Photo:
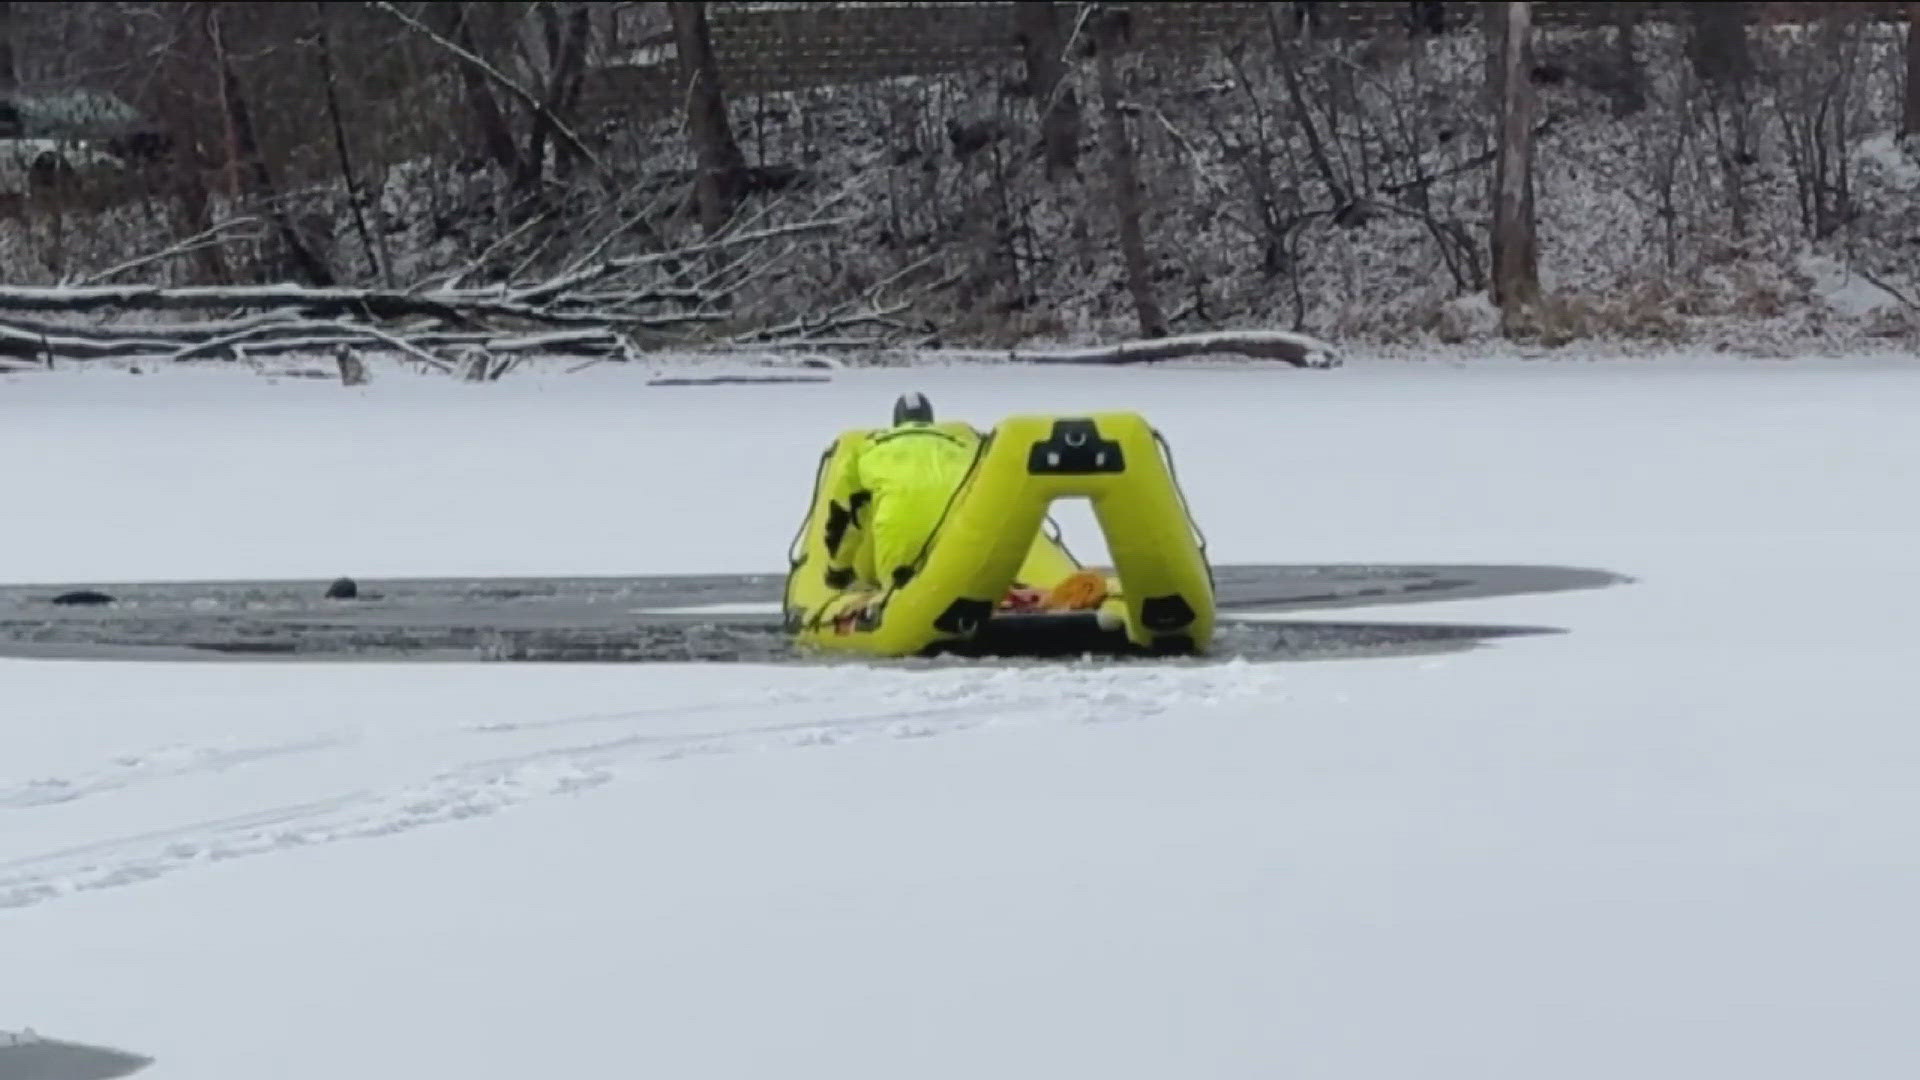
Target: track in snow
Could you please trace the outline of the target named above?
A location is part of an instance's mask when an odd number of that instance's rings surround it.
[[[806,750],[881,740],[927,738],[998,725],[1100,722],[1144,717],[1229,698],[1276,699],[1284,695],[1283,678],[1267,665],[1246,665],[1240,669],[1135,666],[1120,673],[1082,664],[1043,672],[957,670],[878,673],[849,705],[846,685],[834,679],[809,687],[743,693],[731,700],[505,723],[459,723],[414,737],[415,774],[356,788],[394,756],[396,745],[375,732],[351,736],[316,735],[304,741],[210,746],[125,755],[65,775],[0,780],[0,835],[20,835],[40,816],[98,796],[137,806],[149,794],[165,798],[164,809],[127,816],[125,829],[73,845],[0,853],[0,910],[30,906],[85,892],[145,882],[197,866],[333,843],[386,836],[489,815],[532,801],[577,793],[661,764],[697,756]],[[189,816],[169,793],[184,784],[209,794],[246,792],[220,816]],[[269,778],[300,776],[298,794],[264,795],[285,790]]]

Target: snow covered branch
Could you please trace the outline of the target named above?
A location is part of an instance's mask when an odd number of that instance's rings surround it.
[[[602,259],[576,265],[535,282],[391,289],[286,284],[170,287],[146,284],[0,286],[0,356],[42,365],[50,360],[143,357],[183,360],[347,346],[399,354],[453,370],[452,360],[435,354],[437,349],[515,353],[539,350],[596,357],[630,354],[626,335],[641,330],[671,333],[732,318],[725,310],[739,278],[780,259],[777,241],[835,230],[852,218],[819,218],[732,233],[673,250]],[[147,323],[123,319],[109,325],[84,325],[72,316],[123,312],[205,312],[204,320]],[[724,266],[689,287],[679,269],[688,261],[719,253]],[[137,260],[116,266],[110,275],[143,265]]]
[[[154,358],[172,361],[310,352],[345,345],[370,352],[390,351],[451,369],[450,363],[433,353],[437,349],[481,350],[489,353],[536,352],[598,357],[627,355],[628,347],[622,335],[603,327],[532,332],[460,331],[398,331],[346,321],[288,320],[247,326],[237,323],[211,324],[227,327],[224,332],[203,334],[198,337],[143,335],[134,327],[117,336],[95,332],[55,332],[25,329],[0,322],[0,357],[43,364],[50,358],[73,360],[120,358]]]
[[[487,315],[548,324],[628,324],[640,326],[669,326],[711,320],[713,316],[696,313],[627,314],[604,311],[570,311],[547,305],[544,301],[562,302],[567,298],[545,285],[517,291],[498,288],[404,292],[375,289],[280,284],[255,286],[0,286],[0,311],[188,310],[289,309],[309,316],[361,312],[384,318],[427,316],[459,325]],[[631,298],[644,298],[640,289]]]
[[[1225,331],[1124,342],[1116,345],[1089,348],[1046,350],[1012,350],[1008,358],[1017,362],[1048,364],[1123,364],[1173,360],[1202,355],[1231,355],[1279,361],[1305,368],[1327,368],[1339,366],[1341,362],[1332,345],[1302,333],[1274,330]]]

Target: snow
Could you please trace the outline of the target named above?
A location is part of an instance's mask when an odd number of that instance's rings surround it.
[[[1675,357],[1585,362],[1385,363],[1357,357],[1330,371],[1226,363],[1109,370],[982,365],[834,370],[830,384],[647,387],[647,369],[606,364],[569,376],[527,368],[484,386],[383,369],[368,387],[213,370],[0,375],[0,446],[15,525],[0,544],[7,581],[99,584],[139,579],[777,571],[820,450],[839,429],[873,423],[899,391],[922,389],[945,414],[986,424],[1015,411],[1139,408],[1163,430],[1218,562],[1529,562],[1613,569],[1638,581],[1598,591],[1342,610],[1327,618],[1546,624],[1567,630],[1460,653],[1324,663],[649,665],[0,663],[0,1027],[152,1056],[142,1078],[591,1076],[1538,1078],[1915,1076],[1911,1019],[1920,1003],[1920,792],[1911,704],[1920,366],[1892,357],[1765,362]]]
[[[1801,259],[1799,267],[1814,280],[1814,291],[1827,305],[1844,314],[1857,317],[1883,311],[1896,310],[1903,305],[1902,299],[1884,287],[1856,273],[1834,259],[1809,255]]]
[[[1486,338],[1496,332],[1500,324],[1500,310],[1484,290],[1457,297],[1441,305],[1436,333],[1442,341],[1455,342]]]
[[[1907,146],[1892,132],[1882,132],[1863,140],[1854,152],[1857,159],[1880,170],[1892,185],[1914,190],[1920,189],[1920,152],[1920,144]]]

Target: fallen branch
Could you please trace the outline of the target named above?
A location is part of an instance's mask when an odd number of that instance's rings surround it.
[[[90,359],[147,355],[165,352],[175,346],[166,340],[133,338],[107,339],[63,334],[40,328],[20,328],[0,323],[0,355],[35,362],[36,366],[43,366],[49,356],[73,359]]]
[[[662,376],[649,379],[646,384],[651,387],[796,383],[824,383],[832,381],[830,376],[816,375],[717,375],[713,376]]]
[[[930,333],[904,336],[899,335],[863,337],[813,337],[774,339],[751,343],[755,349],[777,352],[788,350],[804,350],[818,352],[829,350],[860,351],[891,350],[901,351],[930,348],[938,336]]]
[[[1885,292],[1896,301],[1909,309],[1920,311],[1920,304],[1889,282],[1876,275],[1862,265],[1854,265],[1850,268],[1871,284]]]
[[[669,251],[608,259],[567,272],[549,281],[508,292],[506,298],[518,303],[534,304],[625,271],[658,265],[664,262],[686,260],[708,253],[752,244],[775,238],[823,231],[856,222],[856,217],[820,219],[735,234]]]
[[[446,349],[517,354],[543,349],[576,355],[630,357],[635,331],[661,331],[669,339],[696,325],[731,321],[737,317],[728,310],[739,282],[685,286],[675,265],[713,252],[735,251],[715,273],[735,278],[771,267],[798,242],[788,238],[824,232],[854,219],[816,217],[787,225],[745,229],[682,248],[577,263],[547,280],[479,286],[399,289],[296,285],[181,286],[97,284],[58,286],[0,286],[0,357],[50,364],[58,359],[142,357],[179,361],[348,346],[403,355],[451,373],[460,365],[439,352]],[[207,319],[143,323],[125,312],[205,312]],[[177,245],[157,255],[115,266],[96,278],[130,270],[181,250]],[[860,320],[828,320],[774,332],[827,328]],[[117,325],[73,316],[118,313]],[[497,378],[513,365],[487,366],[487,379]],[[871,323],[892,313],[875,310],[862,316]]]
[[[308,324],[295,313],[277,310],[239,319],[168,323],[138,323],[115,327],[82,325],[54,322],[13,315],[0,320],[0,335],[10,331],[21,334],[64,336],[105,342],[133,338],[155,341],[198,342],[214,335],[275,326],[296,327]]]
[[[434,367],[443,372],[452,372],[452,366],[422,347],[372,325],[351,327],[343,325],[343,329],[351,330],[356,329],[363,331],[374,338]]]
[[[455,325],[470,325],[476,318],[487,316],[554,325],[599,325],[617,323],[644,326],[673,326],[717,320],[721,316],[697,312],[646,314],[600,311],[556,310],[498,290],[445,290],[410,294],[383,290],[282,284],[263,286],[96,286],[76,287],[22,286],[0,287],[0,310],[19,311],[161,310],[292,309],[305,316],[367,313],[375,317],[428,316]],[[552,298],[552,293],[542,285],[536,295]],[[647,294],[636,292],[635,299],[645,299]]]
[[[760,328],[748,333],[735,336],[729,340],[737,344],[806,344],[819,334],[864,325],[881,325],[904,329],[893,317],[911,307],[910,302],[903,301],[889,307],[810,318],[802,316],[781,324]]]
[[[818,315],[797,317],[784,323],[760,328],[732,337],[731,343],[784,348],[831,344],[841,347],[878,347],[888,343],[879,339],[824,339],[821,335],[860,326],[877,326],[909,333],[915,329],[896,318],[912,308],[920,297],[942,290],[966,272],[961,269],[935,281],[916,288],[907,296],[889,301],[886,295],[894,286],[935,262],[938,256],[928,256],[912,262],[870,286],[861,299],[850,301]]]
[[[1310,336],[1289,331],[1263,330],[1259,331],[1226,331],[1125,342],[1117,345],[1078,349],[1010,350],[1006,357],[1014,362],[1045,364],[1126,364],[1173,360],[1202,355],[1232,355],[1279,361],[1303,368],[1330,368],[1342,363],[1332,345]]]
[[[68,284],[83,286],[97,284],[123,273],[173,257],[190,253],[228,242],[222,234],[241,225],[260,224],[259,218],[247,216],[219,222],[202,232],[178,241],[157,251],[142,255],[89,275]]]
[[[628,351],[623,337],[607,332],[581,330],[518,335],[446,334],[424,335],[406,339],[406,344],[418,348],[471,348],[493,353],[546,353],[586,357],[624,357]],[[421,358],[410,349],[400,348],[358,328],[345,328],[332,334],[320,329],[304,336],[226,343],[220,350],[202,348],[162,357],[166,359],[191,360],[210,358],[222,351],[237,357],[243,351],[247,356],[327,351],[340,344],[352,345],[364,353],[390,352],[413,359]]]

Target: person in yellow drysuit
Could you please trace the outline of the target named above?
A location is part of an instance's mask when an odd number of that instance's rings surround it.
[[[877,587],[904,585],[971,466],[975,447],[933,424],[933,408],[922,394],[905,394],[895,402],[892,427],[867,437],[832,481],[825,525],[825,545],[828,553],[827,584],[843,590],[855,584],[855,568],[862,545],[870,545]]]

